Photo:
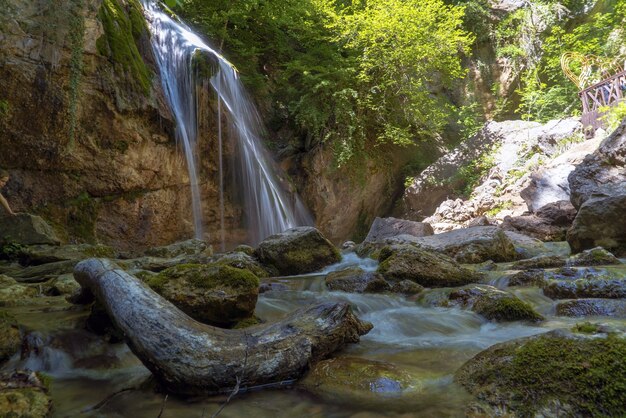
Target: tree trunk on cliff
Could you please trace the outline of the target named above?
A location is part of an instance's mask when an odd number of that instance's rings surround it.
[[[246,387],[279,382],[300,377],[311,363],[325,357],[349,343],[358,342],[360,336],[371,330],[371,324],[360,322],[346,303],[327,303],[299,310],[279,322],[238,330],[220,329],[197,322],[110,261],[102,259],[88,259],[75,266],[74,275],[85,291],[90,291],[103,305],[114,323],[123,333],[130,348],[145,365],[170,392],[185,395],[207,394],[231,390],[236,387]]]

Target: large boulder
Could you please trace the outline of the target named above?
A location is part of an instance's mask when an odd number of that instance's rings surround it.
[[[52,400],[48,393],[49,389],[46,384],[46,379],[37,373],[29,371],[16,371],[0,375],[0,409],[2,417],[31,418],[45,418],[50,416],[52,408]]]
[[[20,330],[15,318],[5,312],[0,311],[0,366],[20,350],[22,340]]]
[[[399,245],[384,248],[381,252],[379,259],[380,263],[377,271],[383,275],[386,280],[393,283],[405,280],[409,280],[425,287],[447,287],[460,286],[470,283],[475,283],[482,279],[482,274],[473,270],[461,266],[453,259],[443,254],[410,245]]]
[[[231,252],[217,255],[211,258],[211,262],[213,262],[241,269],[246,269],[250,271],[260,278],[271,277],[275,271],[268,271],[268,269],[261,265],[259,261],[251,255],[245,253],[240,251]]]
[[[289,229],[281,233],[270,236],[261,242],[255,251],[255,254],[261,263],[276,269],[280,275],[294,275],[307,273],[315,271],[341,260],[341,256],[337,248],[316,229],[312,227],[298,227]]]
[[[325,281],[326,285],[329,290],[357,293],[378,293],[391,290],[391,286],[380,273],[372,272],[367,272],[357,267],[340,271],[329,273],[326,277]]]
[[[181,265],[166,269],[157,275],[147,279],[147,283],[150,287],[190,316],[198,321],[219,326],[231,326],[240,321],[252,317],[258,297],[259,278],[249,271],[215,263],[204,265]]]
[[[460,306],[464,308],[468,308],[489,320],[500,321],[516,321],[520,320],[533,321],[539,321],[544,318],[534,310],[532,306],[516,297],[517,296],[488,285],[468,285],[450,292],[448,296],[448,302],[447,306]]]
[[[626,339],[614,334],[596,336],[576,335],[560,330],[540,335],[497,344],[478,354],[459,369],[455,375],[455,381],[460,384],[489,408],[485,416],[502,416],[499,412],[506,411],[508,416],[522,417],[601,416],[623,416],[626,399],[626,370],[623,365],[626,357]]]
[[[573,252],[576,253],[586,249],[601,246],[619,255],[626,254],[626,216],[626,179],[623,188],[623,194],[605,197],[593,197],[585,200],[580,208],[571,228],[567,234],[567,240]]]
[[[432,227],[428,223],[418,222],[395,218],[391,217],[387,218],[382,218],[376,217],[364,242],[378,242],[387,238],[394,237],[400,235],[408,235],[418,237],[429,236],[434,234]]]
[[[576,214],[576,210],[569,201],[557,201],[549,204],[539,209],[536,213],[513,217],[508,216],[504,218],[502,226],[505,230],[514,231],[545,241],[565,241],[567,230],[571,226]]]
[[[598,247],[583,251],[571,257],[567,263],[571,266],[588,266],[611,265],[615,265],[622,264],[620,260],[616,258],[613,254],[601,247]]]
[[[51,227],[41,217],[25,213],[20,213],[15,216],[7,216],[0,213],[0,245],[15,244],[25,245],[48,244],[57,245],[61,242]]]

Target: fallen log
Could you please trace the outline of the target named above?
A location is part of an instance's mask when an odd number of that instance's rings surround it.
[[[298,378],[307,370],[310,363],[327,357],[347,344],[356,342],[372,328],[371,324],[359,321],[347,303],[326,303],[298,310],[281,321],[240,330],[220,329],[195,321],[134,277],[122,270],[111,261],[104,259],[88,259],[77,264],[73,274],[84,290],[91,293],[104,307],[117,328],[124,334],[126,342],[134,353],[169,392],[184,395],[214,394],[241,388],[272,383]]]

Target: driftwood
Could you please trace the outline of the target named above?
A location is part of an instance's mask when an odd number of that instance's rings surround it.
[[[107,259],[89,259],[78,263],[73,274],[85,292],[91,292],[105,308],[117,328],[123,333],[130,348],[169,392],[185,395],[214,394],[252,386],[275,383],[300,377],[311,363],[326,357],[348,343],[356,342],[371,329],[371,324],[362,322],[356,318],[347,303],[327,303],[298,310],[281,321],[240,330],[221,329],[197,322],[135,278]]]

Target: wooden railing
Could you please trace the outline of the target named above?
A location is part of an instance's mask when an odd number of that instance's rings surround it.
[[[583,105],[583,109],[582,122],[585,127],[591,126],[595,130],[603,125],[601,118],[602,114],[599,108],[609,106],[613,106],[626,97],[626,71],[622,71],[595,84],[586,88],[579,92]]]

